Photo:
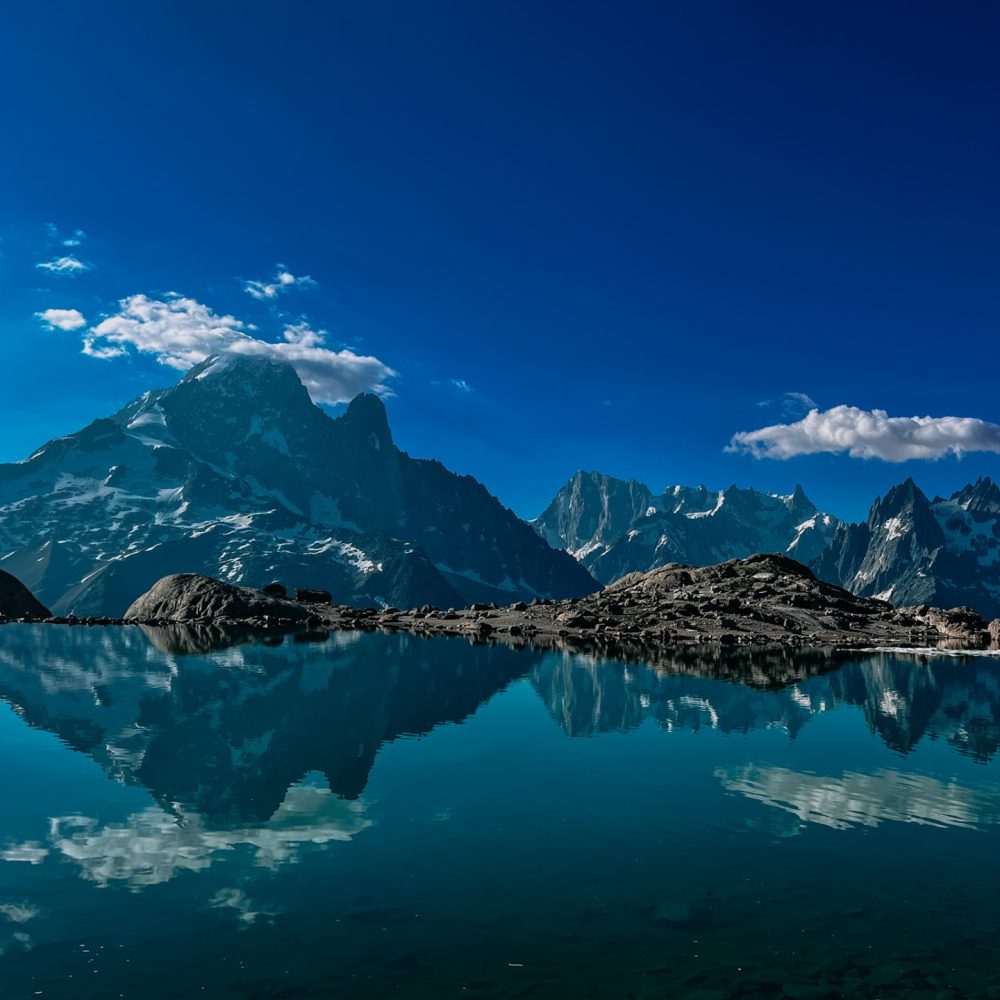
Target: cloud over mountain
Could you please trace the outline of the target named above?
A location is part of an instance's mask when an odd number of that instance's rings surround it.
[[[914,459],[938,459],[950,455],[960,456],[969,452],[1000,452],[1000,425],[971,417],[890,417],[884,409],[865,410],[854,406],[840,405],[824,411],[813,409],[803,418],[793,423],[783,423],[734,434],[726,451],[748,453],[758,458],[786,459],[801,455],[824,453],[846,453],[852,457],[875,458],[890,462],[902,462]]]
[[[230,315],[219,315],[208,306],[191,298],[172,293],[159,300],[139,293],[121,300],[118,311],[89,330],[84,337],[84,353],[103,359],[121,357],[129,348],[153,356],[163,365],[184,371],[216,353],[281,357],[293,365],[315,401],[330,404],[348,401],[363,391],[387,392],[386,382],[398,373],[375,357],[360,355],[348,350],[335,351],[325,346],[326,331],[312,329],[303,323],[286,326],[282,341],[275,343],[254,337],[244,322]]]

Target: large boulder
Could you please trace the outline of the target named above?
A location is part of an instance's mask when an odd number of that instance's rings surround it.
[[[267,595],[261,591],[240,587],[199,574],[187,573],[165,576],[129,607],[124,616],[126,621],[135,622],[167,621],[172,622],[206,622],[224,619],[230,621],[245,621],[267,617],[277,621],[300,622],[308,618],[313,612],[295,603]]]
[[[28,589],[14,576],[0,569],[0,615],[10,618],[30,617],[37,618],[47,618],[52,616],[50,610],[40,603]]]
[[[1000,617],[990,622],[988,627],[988,631],[991,647],[995,649],[1000,647]]]

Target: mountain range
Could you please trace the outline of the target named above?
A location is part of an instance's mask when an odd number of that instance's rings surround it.
[[[702,566],[764,552],[781,552],[807,565],[826,549],[843,522],[818,510],[799,485],[791,495],[781,496],[733,486],[721,491],[710,491],[704,487],[670,486],[659,495],[635,480],[623,480],[598,473],[579,471],[557,493],[548,507],[531,525],[553,547],[565,548],[603,584],[608,584],[630,572],[647,571],[673,562]]]
[[[946,498],[928,499],[910,478],[875,501],[865,522],[851,525],[818,510],[798,485],[790,496],[733,487],[719,491],[673,485],[657,495],[640,482],[580,470],[557,493],[550,504],[531,525],[552,546],[566,549],[605,586],[631,572],[645,572],[673,562],[701,566],[762,552],[781,552],[809,566],[822,580],[840,585],[859,595],[884,599],[897,606],[927,603],[941,607],[969,606],[988,619],[1000,616],[1000,489],[988,478],[982,478]]]
[[[731,486],[720,491],[674,484],[657,494],[641,482],[581,470],[568,480],[537,520],[524,522],[471,477],[455,474],[435,460],[414,459],[395,445],[382,399],[362,393],[336,418],[314,404],[293,366],[281,360],[230,354],[208,358],[172,386],[145,393],[113,415],[44,445],[23,461],[0,466],[0,569],[16,577],[56,614],[120,616],[133,600],[168,573],[194,572],[257,588],[271,582],[327,590],[338,604],[457,607],[477,603],[581,597],[626,575],[675,563],[703,566],[764,552],[781,552],[807,565],[823,580],[900,605],[970,606],[987,619],[1000,616],[1000,488],[983,478],[946,498],[925,496],[910,478],[875,501],[865,522],[850,525],[818,509],[799,485],[787,496]]]
[[[947,497],[928,498],[910,478],[874,502],[865,523],[840,525],[830,545],[813,564],[817,574],[863,596],[876,596],[897,605],[928,604],[940,607],[970,606],[987,618],[1000,617],[1000,489],[988,478],[982,478]]]
[[[14,575],[56,613],[119,615],[160,577],[173,572],[196,572],[256,587],[277,579],[291,586],[326,589],[339,603],[456,606],[482,601],[581,596],[597,588],[588,571],[566,553],[555,550],[473,478],[452,473],[437,461],[414,459],[395,446],[381,398],[360,394],[337,419],[315,405],[292,366],[280,360],[231,355],[210,357],[169,388],[147,392],[110,417],[97,420],[79,432],[50,441],[22,462],[0,465],[0,568]]]

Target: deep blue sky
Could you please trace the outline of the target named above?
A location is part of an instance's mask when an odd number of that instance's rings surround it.
[[[0,28],[0,252],[0,461],[23,458],[47,438],[74,430],[179,373],[138,355],[103,361],[81,355],[81,331],[44,330],[36,311],[74,307],[95,324],[125,296],[176,291],[257,326],[258,337],[276,340],[289,316],[329,331],[329,344],[376,356],[399,373],[387,405],[399,445],[476,476],[519,513],[532,517],[578,466],[639,477],[658,489],[668,483],[742,484],[785,492],[800,481],[818,504],[842,516],[861,516],[877,492],[912,474],[929,493],[950,491],[979,474],[1000,474],[995,453],[899,464],[829,455],[775,461],[722,451],[732,434],[778,421],[780,406],[758,406],[787,392],[807,393],[822,409],[844,403],[897,415],[970,416],[997,422],[1000,300],[1000,74],[1000,11],[988,5],[742,3],[686,4],[172,2],[168,4],[94,2],[6,4]],[[238,279],[268,279],[278,262],[318,283],[281,296],[280,308],[248,297]],[[67,252],[46,236],[45,223],[88,236],[72,251],[92,269],[76,275],[47,274],[34,265]]]

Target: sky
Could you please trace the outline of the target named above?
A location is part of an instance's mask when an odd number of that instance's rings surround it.
[[[47,439],[77,430],[217,350],[283,354],[299,369],[315,400],[335,415],[356,391],[381,392],[399,446],[474,476],[522,516],[535,516],[576,468],[636,477],[656,489],[677,483],[788,492],[799,482],[822,509],[856,520],[879,494],[911,475],[929,495],[950,493],[980,475],[1000,476],[998,377],[1000,297],[999,9],[985,4],[613,3],[385,3],[61,2],[7,4],[0,25],[0,462],[21,460]]]

